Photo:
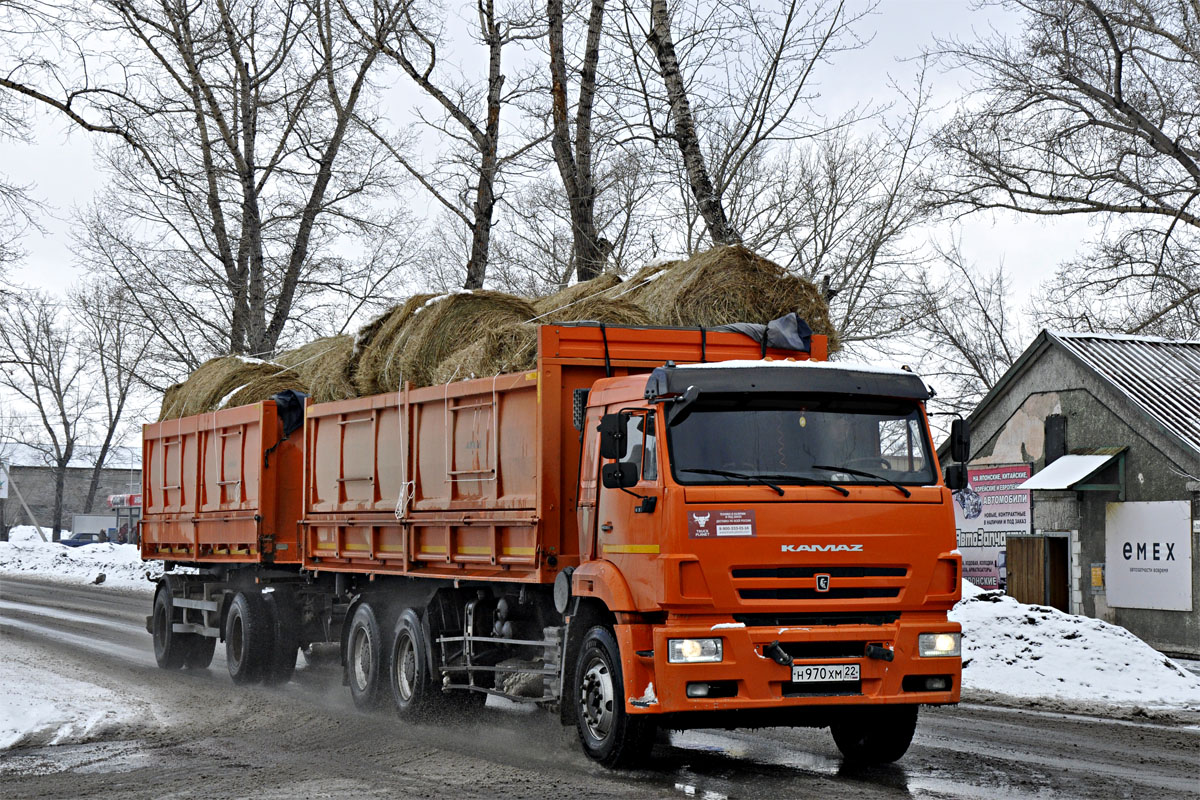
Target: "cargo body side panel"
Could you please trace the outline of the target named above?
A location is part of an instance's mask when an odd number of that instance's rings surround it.
[[[302,430],[284,441],[274,402],[267,402],[147,425],[143,435],[143,483],[142,558],[201,563],[299,563],[298,528],[301,503],[299,480],[302,458]]]

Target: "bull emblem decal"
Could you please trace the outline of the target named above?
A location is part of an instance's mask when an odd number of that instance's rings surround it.
[[[693,514],[693,517],[698,526],[702,528],[706,526],[710,518],[711,514],[700,515],[698,514]]]

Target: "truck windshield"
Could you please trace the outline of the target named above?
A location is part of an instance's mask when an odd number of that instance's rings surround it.
[[[882,398],[752,395],[702,395],[686,415],[668,429],[667,439],[673,476],[680,484],[722,484],[770,481],[777,485],[850,484],[895,484],[928,485],[936,482],[925,425],[916,402]]]

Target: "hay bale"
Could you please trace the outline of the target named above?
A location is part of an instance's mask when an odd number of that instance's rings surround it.
[[[451,353],[505,325],[524,322],[535,316],[534,308],[524,299],[493,291],[479,290],[443,296],[416,308],[397,326],[390,317],[363,352],[355,376],[356,386],[366,394],[398,390],[402,380],[418,386],[432,385],[434,371]]]
[[[667,272],[677,266],[687,262],[667,260],[659,260],[645,265],[621,283],[603,291],[602,296],[608,299],[634,303],[642,306],[640,299],[653,284]],[[660,320],[654,319],[654,324],[663,324]]]
[[[535,324],[521,322],[503,325],[486,333],[474,342],[454,352],[436,366],[431,376],[432,383],[437,384],[514,372],[519,372],[535,368],[537,328]]]
[[[405,324],[430,300],[439,295],[422,293],[413,295],[403,303],[388,310],[363,326],[356,336],[353,350],[357,358],[352,367],[352,378],[359,397],[395,390],[386,388],[376,381],[386,370],[392,344],[401,337]]]
[[[308,388],[305,382],[296,372],[276,367],[274,374],[257,376],[230,395],[221,408],[231,408],[267,400],[275,394],[289,389],[307,393]]]
[[[181,413],[183,400],[185,382],[180,382],[169,387],[165,390],[159,414],[157,421],[160,422],[167,419],[175,419],[184,415]]]
[[[544,297],[535,299],[532,304],[539,317],[562,311],[566,313],[575,313],[569,311],[569,307],[587,298],[600,296],[606,291],[622,283],[621,277],[615,273],[608,272],[588,281],[581,282]]]
[[[593,296],[578,301],[571,305],[549,313],[535,320],[536,324],[550,324],[580,321],[596,321],[608,324],[634,326],[651,324],[650,315],[641,307],[625,300],[617,300]]]
[[[740,246],[715,247],[686,261],[672,264],[638,290],[633,300],[648,312],[656,324],[709,327],[736,322],[764,323],[794,311],[807,321],[814,332],[830,336],[831,350],[836,348],[834,329],[829,317],[828,306],[820,290],[809,281],[789,274],[782,267]]]
[[[355,337],[347,334],[324,337],[279,355],[276,360],[280,364],[291,369],[307,387],[307,391],[315,402],[327,402],[359,396],[352,378],[355,362]]]
[[[236,393],[257,380],[275,376],[286,369],[279,364],[237,356],[222,356],[209,360],[196,369],[185,382],[174,387],[164,396],[162,419],[183,417],[214,411],[223,407]]]

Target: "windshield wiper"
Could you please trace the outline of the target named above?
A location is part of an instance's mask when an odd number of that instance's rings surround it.
[[[771,480],[779,480],[794,481],[801,485],[817,485],[832,488],[848,497],[850,492],[836,483],[820,479],[790,474],[765,474],[745,473],[722,470],[706,469],[683,469],[679,471],[755,480],[773,489],[780,495],[784,494],[783,489]]]
[[[841,472],[852,475],[869,478],[880,481],[896,488],[902,492],[906,498],[911,496],[911,491],[902,485],[883,476],[869,472],[841,466],[837,466],[814,464],[812,468],[836,472]]]
[[[784,495],[784,490],[779,486],[766,479],[759,475],[755,474],[713,469],[683,469],[679,471],[701,474],[714,475],[726,477],[753,480],[769,487],[774,490],[780,495]]]

